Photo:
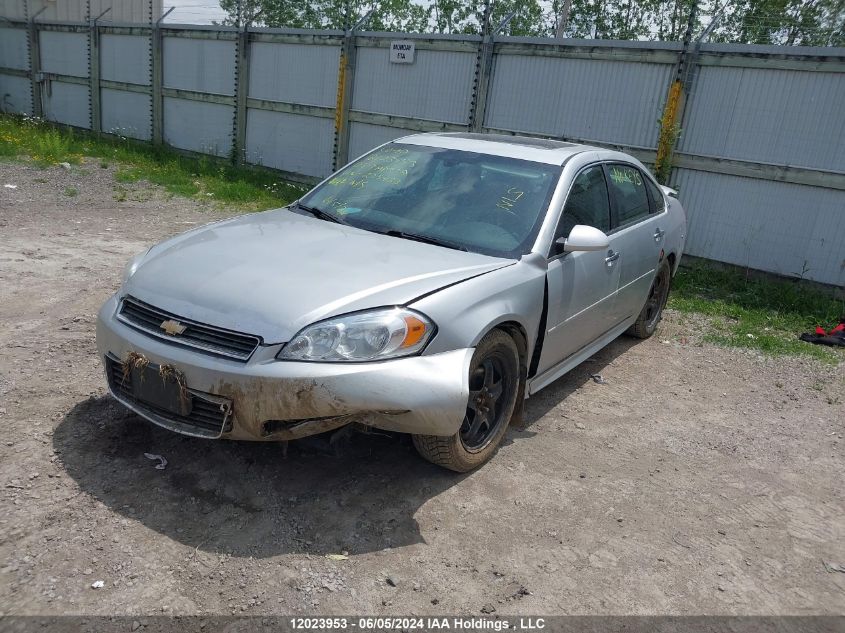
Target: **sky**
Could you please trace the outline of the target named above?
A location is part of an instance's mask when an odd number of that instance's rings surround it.
[[[171,23],[194,24],[210,24],[221,21],[227,16],[226,12],[221,9],[219,3],[212,0],[163,0],[163,10],[166,11],[171,7],[175,7],[173,11],[168,15],[165,21]]]

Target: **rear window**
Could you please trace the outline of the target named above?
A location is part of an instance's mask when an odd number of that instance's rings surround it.
[[[617,226],[623,226],[634,223],[648,216],[650,212],[649,198],[646,188],[646,180],[637,168],[625,164],[616,163],[607,165],[608,184],[615,207],[617,216]]]

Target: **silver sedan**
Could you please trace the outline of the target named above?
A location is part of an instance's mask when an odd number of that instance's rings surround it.
[[[655,332],[684,248],[687,219],[673,191],[659,185],[641,163],[624,153],[576,144],[520,137],[467,134],[424,134],[402,138],[373,150],[334,174],[289,207],[213,223],[157,244],[128,263],[121,288],[100,310],[96,339],[112,396],[140,416],[167,429],[198,437],[282,442],[353,424],[411,434],[422,457],[454,471],[467,471],[489,460],[526,400],[625,332],[644,339]]]

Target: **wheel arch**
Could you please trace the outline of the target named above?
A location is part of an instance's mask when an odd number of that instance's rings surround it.
[[[519,354],[521,372],[525,373],[529,361],[528,354],[528,336],[526,330],[523,325],[518,322],[510,319],[499,324],[493,329],[498,329],[503,331],[513,339],[517,347]]]
[[[510,319],[496,323],[488,332],[499,330],[510,336],[516,345],[519,356],[519,377],[516,403],[509,424],[517,426],[522,425],[524,414],[524,402],[526,398],[526,390],[529,371],[529,364],[531,360],[531,352],[529,348],[529,339],[526,329],[523,324],[518,321]]]
[[[673,277],[677,271],[677,267],[676,265],[677,261],[677,257],[674,251],[667,253],[666,258],[669,264],[672,275]]]
[[[514,317],[504,317],[502,320],[491,323],[481,331],[473,342],[473,346],[477,346],[480,341],[491,332],[498,329],[509,335],[514,341],[519,352],[520,360],[520,365],[527,365],[528,359],[529,348],[527,331],[525,325]]]

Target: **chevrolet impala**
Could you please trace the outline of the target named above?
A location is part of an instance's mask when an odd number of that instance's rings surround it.
[[[213,223],[158,243],[128,262],[120,290],[101,307],[96,339],[112,397],[143,418],[172,431],[203,438],[284,441],[339,429],[350,424],[411,434],[419,454],[434,463],[463,473],[492,457],[512,420],[520,418],[523,402],[624,333],[647,339],[658,325],[685,243],[686,215],[673,190],[660,185],[640,162],[625,153],[565,142],[522,137],[459,133],[413,135],[382,145],[338,171],[290,206]]]

